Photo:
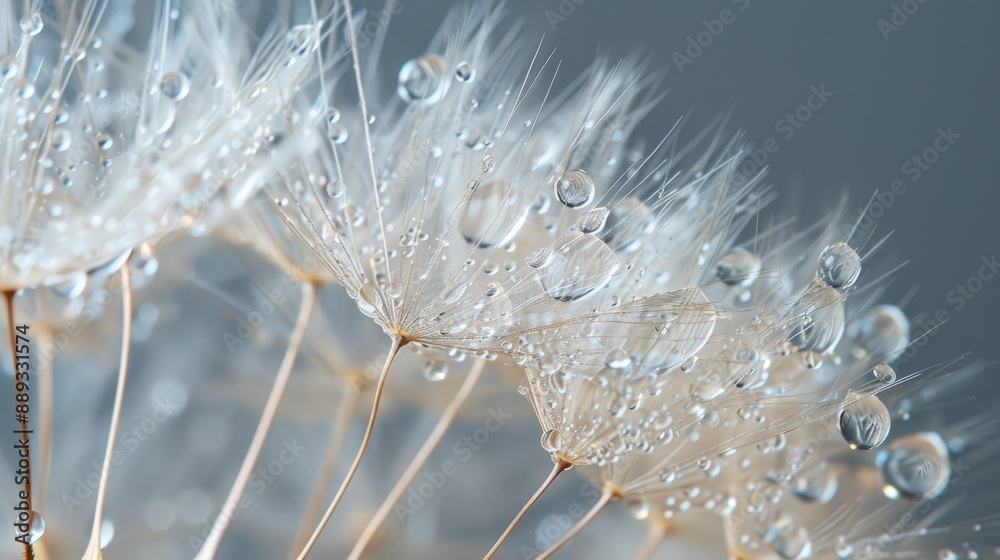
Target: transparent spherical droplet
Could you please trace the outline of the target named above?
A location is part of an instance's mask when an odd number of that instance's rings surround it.
[[[101,535],[99,547],[102,549],[106,548],[113,540],[115,535],[115,526],[112,520],[108,519],[103,519],[101,523]]]
[[[335,108],[330,108],[327,113],[327,120],[328,124],[333,124],[338,122],[341,116],[341,114],[339,110]]]
[[[330,126],[328,130],[328,134],[331,141],[336,144],[343,144],[348,138],[348,129],[340,123],[337,123]]]
[[[748,286],[754,282],[761,269],[761,263],[753,254],[743,248],[739,248],[722,257],[716,265],[716,276],[727,285],[733,285]]]
[[[896,378],[895,370],[890,366],[885,363],[880,363],[874,367],[872,372],[874,377],[880,382],[888,384],[895,382]]]
[[[910,341],[910,323],[904,312],[897,305],[883,304],[874,306],[865,310],[848,325],[846,331],[846,341],[851,343],[850,351],[857,359],[864,359],[873,356],[883,357],[890,364],[903,353]]]
[[[190,80],[186,75],[178,72],[167,72],[161,77],[160,88],[161,92],[167,97],[176,101],[184,99],[190,93]]]
[[[825,248],[820,256],[817,268],[817,277],[828,285],[835,288],[847,288],[854,284],[861,272],[861,261],[858,255],[851,247],[839,241]]]
[[[772,543],[772,547],[778,555],[787,560],[798,560],[812,557],[812,545],[808,531],[804,527],[791,523],[786,526],[781,528]]]
[[[447,90],[449,82],[445,77],[447,70],[447,65],[443,58],[435,54],[426,54],[414,58],[404,63],[399,72],[398,79],[397,92],[402,99],[413,104],[430,105],[438,103],[444,96]]]
[[[304,24],[292,27],[286,34],[287,47],[293,56],[302,56],[313,50],[318,43],[316,29],[311,25]]]
[[[361,286],[355,299],[357,305],[360,311],[365,315],[374,319],[382,311],[383,303],[381,296],[373,284],[366,283]]]
[[[648,518],[650,511],[649,505],[645,500],[635,499],[626,502],[626,509],[631,516],[640,521]]]
[[[10,80],[17,76],[20,70],[20,62],[18,58],[12,55],[7,55],[0,58],[0,78],[4,81]]]
[[[554,429],[549,429],[542,434],[541,441],[542,448],[551,453],[557,452],[560,449],[562,441],[560,433]]]
[[[804,501],[822,504],[829,502],[835,496],[838,485],[838,481],[836,475],[826,462],[822,462],[798,474],[792,481],[792,489],[795,494]]]
[[[109,135],[105,133],[99,133],[96,138],[97,143],[99,148],[103,150],[109,149],[113,146],[114,142],[113,138]]]
[[[506,181],[497,179],[480,184],[470,195],[468,203],[458,222],[458,231],[467,242],[482,248],[492,248],[507,243],[516,235],[525,222],[528,214],[528,208],[520,201],[518,189],[511,188]]]
[[[551,259],[545,267],[540,269],[540,279],[549,296],[562,301],[573,301],[588,295],[607,284],[620,268],[621,264],[614,252],[606,245],[594,236],[571,231],[559,237],[553,246]]]
[[[874,395],[869,394],[859,397],[851,392],[847,397],[848,403],[841,412],[839,422],[842,435],[852,449],[868,450],[878,446],[885,440],[890,431],[891,419],[888,411],[884,404]]]
[[[601,233],[601,239],[616,251],[628,254],[636,252],[647,241],[647,237],[654,232],[656,225],[656,214],[647,206],[637,198],[631,197],[619,201],[611,207],[606,224]]]
[[[45,531],[46,525],[45,521],[41,514],[36,511],[31,510],[20,512],[15,523],[15,536],[27,535],[27,540],[29,544],[34,544],[42,537]],[[27,531],[22,531],[27,527]]]
[[[57,152],[64,152],[68,150],[72,143],[72,136],[70,132],[64,129],[60,128],[53,131],[51,139],[51,148]]]
[[[476,72],[474,66],[467,62],[461,62],[456,68],[455,75],[455,79],[460,82],[467,83],[474,80]]]
[[[522,382],[518,386],[517,390],[520,395],[527,395],[527,394],[529,390],[527,386]]]
[[[617,347],[610,350],[605,357],[605,365],[610,368],[615,369],[620,369],[628,367],[632,361],[630,355],[623,348]]]
[[[447,376],[449,368],[447,364],[434,360],[430,360],[425,363],[423,370],[423,376],[430,381],[443,381]]]
[[[591,234],[600,232],[605,226],[610,211],[605,207],[598,207],[588,212],[579,218],[576,223],[576,227],[583,233],[589,233]]]
[[[37,12],[32,12],[25,16],[20,22],[20,28],[26,35],[31,36],[37,35],[42,31],[44,24],[41,14]]]
[[[555,182],[555,193],[559,201],[564,205],[570,208],[581,208],[587,206],[593,201],[595,194],[595,185],[593,179],[584,171],[577,168],[560,173]]]
[[[951,475],[950,456],[947,446],[939,434],[932,432],[920,432],[896,438],[879,455],[878,460],[885,483],[884,492],[887,496],[894,499],[900,496],[916,500],[933,499],[937,497],[946,489]]]

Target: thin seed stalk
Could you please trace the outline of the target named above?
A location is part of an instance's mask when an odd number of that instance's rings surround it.
[[[96,500],[94,519],[89,542],[82,560],[98,560],[102,559],[101,550],[101,528],[108,481],[120,419],[128,368],[129,353],[131,340],[132,322],[131,271],[127,258],[125,263],[120,270],[121,291],[122,299],[122,338],[119,369],[116,389],[112,411],[112,415]]]
[[[304,560],[311,551],[344,495],[358,468],[371,437],[387,375],[392,364],[401,347],[409,341],[398,337],[392,340],[392,344],[376,384],[372,408],[363,438],[360,446],[349,470],[336,494],[313,533],[298,556],[296,560]]]
[[[233,485],[205,541],[194,560],[209,560],[215,557],[224,535],[235,512],[270,429],[288,381],[312,311],[315,303],[317,288],[315,284],[307,282],[302,284],[303,295],[295,325],[277,374],[249,447]]]
[[[572,464],[562,459],[557,459],[552,470],[540,486],[518,513],[490,550],[488,551],[483,560],[490,560],[498,551],[503,543],[519,522],[520,522],[527,512],[538,500],[560,474],[572,467]]]
[[[387,516],[426,462],[450,426],[455,416],[470,394],[485,368],[486,364],[485,360],[480,359],[474,364],[459,390],[450,402],[432,431],[387,497],[380,506],[375,515],[365,528],[361,536],[348,556],[348,560],[358,560]]]

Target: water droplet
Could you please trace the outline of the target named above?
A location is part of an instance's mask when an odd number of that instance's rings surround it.
[[[936,432],[920,432],[896,438],[880,453],[877,461],[881,468],[886,485],[883,491],[887,496],[894,499],[900,496],[916,500],[933,499],[937,497],[946,489],[951,473],[949,451],[943,439]]]
[[[622,369],[628,367],[632,361],[627,351],[622,348],[618,347],[609,351],[605,358],[605,363],[607,367],[615,369]]]
[[[313,25],[304,24],[292,27],[286,34],[287,46],[290,52],[295,56],[302,56],[314,49],[317,44],[317,32]]]
[[[360,288],[355,299],[357,306],[362,313],[371,318],[376,318],[382,310],[383,304],[382,299],[375,286],[369,283],[364,283]]]
[[[473,81],[475,78],[475,69],[469,62],[461,62],[456,68],[455,75],[455,79],[460,82],[467,83]]]
[[[327,120],[328,124],[333,124],[338,122],[341,116],[341,114],[339,110],[335,108],[330,108],[327,113]]]
[[[560,433],[554,429],[549,429],[542,434],[541,440],[541,444],[544,449],[549,452],[552,453],[559,451],[562,442]]]
[[[525,385],[523,381],[519,384],[519,385],[517,389],[518,393],[523,396],[523,395],[527,395],[527,394],[529,390],[527,386]]]
[[[20,62],[18,58],[12,55],[7,55],[0,58],[0,77],[3,81],[7,81],[17,76],[20,70]]]
[[[404,63],[399,72],[397,92],[402,99],[408,102],[420,105],[433,105],[440,101],[444,96],[448,88],[449,81],[445,79],[447,65],[443,58],[435,54],[426,54],[414,58]]]
[[[577,228],[583,233],[591,234],[600,232],[605,226],[609,212],[606,207],[598,207],[588,212],[579,218],[576,223]]]
[[[20,22],[21,29],[26,35],[31,36],[37,35],[42,31],[44,24],[41,14],[37,12],[32,12],[24,17]]]
[[[190,79],[185,75],[178,72],[167,72],[161,77],[160,88],[161,92],[167,97],[176,101],[184,99],[190,93]]]
[[[793,523],[789,522],[781,528],[771,544],[777,554],[787,560],[797,560],[811,557],[812,553],[812,545],[808,531],[803,527]]]
[[[835,496],[838,485],[838,481],[834,472],[827,463],[822,462],[800,473],[792,482],[792,490],[801,499],[810,502],[815,502],[822,504],[829,502]]]
[[[482,248],[490,248],[507,243],[520,229],[527,219],[528,210],[524,205],[519,203],[518,190],[510,188],[504,180],[493,180],[479,185],[469,196],[468,204],[459,220],[458,231],[466,241]]]
[[[423,370],[423,376],[430,381],[443,381],[447,376],[449,368],[447,364],[434,360],[430,360],[425,363]]]
[[[817,277],[828,285],[835,288],[849,288],[857,279],[861,270],[861,260],[857,253],[845,243],[837,242],[825,248],[820,256],[817,268]]]
[[[59,128],[52,133],[51,144],[52,149],[57,152],[64,152],[68,150],[72,142],[72,136],[69,131]]]
[[[732,285],[748,286],[754,282],[761,269],[761,263],[752,253],[741,248],[737,248],[720,259],[716,266],[716,275],[724,284]]]
[[[910,342],[910,321],[897,305],[883,304],[865,310],[847,326],[846,335],[846,340],[852,343],[851,352],[857,359],[864,359],[873,356],[880,356],[890,363],[900,356]]]
[[[839,422],[842,434],[846,441],[852,449],[868,450],[878,446],[886,439],[890,430],[891,419],[888,411],[884,404],[874,395],[870,394],[859,397],[854,393],[850,393],[847,398],[848,403],[841,412]]]
[[[594,236],[571,231],[561,236],[553,246],[552,259],[544,268],[540,279],[549,296],[562,301],[573,301],[588,295],[607,284],[620,268],[621,264],[614,252],[606,245]],[[533,260],[527,264],[532,265]]]
[[[649,505],[645,500],[638,499],[626,501],[626,509],[631,516],[640,521],[648,518],[650,511]]]
[[[109,135],[105,133],[99,133],[96,138],[97,143],[100,149],[104,150],[108,150],[113,146],[114,142],[113,138]]]
[[[557,197],[561,203],[570,208],[579,208],[587,206],[593,201],[595,194],[595,187],[593,179],[583,170],[576,169],[563,172],[556,178],[555,185],[555,192]]]
[[[636,252],[646,242],[648,236],[656,229],[656,216],[652,210],[636,198],[631,197],[617,202],[610,210],[606,225],[602,232],[602,240],[616,251],[628,254]]]
[[[22,522],[27,525],[28,529],[27,534],[27,540],[29,544],[34,544],[43,536],[46,526],[45,520],[39,512],[31,510],[26,512],[22,511],[21,514],[25,516],[24,518],[18,518],[18,522],[15,526],[15,535],[19,536],[23,534],[17,527]]]
[[[880,363],[874,367],[872,372],[875,378],[882,383],[890,384],[896,381],[896,374],[893,368],[885,363]]]
[[[328,132],[330,140],[336,144],[343,144],[348,138],[348,129],[340,123],[337,123],[330,126]]]

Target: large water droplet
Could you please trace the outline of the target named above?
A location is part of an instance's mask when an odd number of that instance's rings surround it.
[[[22,32],[29,36],[34,36],[39,34],[42,30],[44,26],[43,20],[41,14],[37,12],[31,12],[20,21],[20,25]]]
[[[864,311],[848,325],[846,332],[846,340],[852,343],[851,352],[857,359],[864,359],[873,356],[880,356],[890,363],[901,355],[909,343],[910,337],[910,324],[908,318],[898,306],[887,304],[874,306]]]
[[[560,433],[554,429],[549,429],[542,434],[541,440],[541,444],[544,449],[549,452],[552,453],[559,451],[561,447],[562,441]]]
[[[449,370],[448,365],[442,362],[435,360],[429,360],[425,365],[423,369],[423,376],[430,381],[441,381],[446,378]]]
[[[894,439],[879,456],[878,460],[886,485],[883,490],[886,496],[894,499],[900,496],[918,500],[936,498],[946,489],[951,473],[948,447],[938,433],[932,432],[922,432],[908,435]]]
[[[160,88],[161,92],[167,97],[176,101],[184,99],[190,93],[190,79],[185,75],[178,72],[167,72],[161,77]]]
[[[636,252],[643,244],[656,227],[656,216],[652,210],[636,198],[626,198],[616,203],[610,210],[606,225],[602,231],[601,239],[616,251],[629,254]]]
[[[470,195],[468,204],[459,221],[458,230],[465,240],[482,248],[489,248],[507,243],[520,229],[526,220],[529,209],[519,200],[518,189],[510,188],[504,180],[493,180],[480,185]]]
[[[822,462],[800,473],[792,482],[792,491],[800,498],[808,502],[827,503],[835,496],[838,485],[836,475],[826,462]]]
[[[819,258],[817,269],[817,277],[828,285],[835,288],[849,288],[857,279],[861,270],[861,260],[857,253],[845,243],[837,242],[825,248]]]
[[[540,268],[542,285],[550,296],[561,301],[570,301],[579,299],[590,294],[610,281],[621,265],[617,257],[609,247],[592,235],[571,231],[561,236],[554,244],[552,258],[545,268]]]
[[[880,363],[873,368],[872,372],[875,378],[882,383],[890,384],[896,381],[896,374],[893,368],[885,363]]]
[[[803,527],[793,523],[789,523],[780,529],[777,535],[772,542],[772,546],[778,555],[787,560],[798,560],[812,557],[812,545],[808,531]]]
[[[890,430],[891,419],[888,411],[884,404],[874,395],[870,394],[859,397],[851,392],[847,397],[848,403],[842,410],[839,421],[842,434],[846,441],[852,449],[868,450],[878,446],[885,440]]]
[[[716,266],[716,276],[727,285],[735,285],[748,286],[754,282],[761,268],[761,262],[751,253],[740,247],[720,259]]]
[[[595,187],[593,179],[583,170],[576,169],[563,172],[556,178],[555,185],[555,192],[557,197],[561,203],[570,208],[579,208],[587,206],[593,201],[595,194]]]
[[[610,211],[605,207],[598,207],[588,212],[579,218],[576,223],[576,227],[583,233],[598,233],[604,228]]]
[[[26,512],[22,511],[15,524],[15,535],[20,536],[26,534],[28,543],[33,544],[37,542],[43,535],[45,531],[46,525],[45,521],[41,514],[36,511],[30,510]],[[26,533],[21,530],[27,528]]]
[[[439,102],[447,92],[449,81],[444,77],[448,71],[446,61],[436,54],[426,54],[414,58],[404,63],[399,72],[397,90],[400,97],[408,102],[421,105],[431,105]]]

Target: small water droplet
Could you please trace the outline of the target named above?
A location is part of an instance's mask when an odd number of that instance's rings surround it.
[[[398,79],[397,92],[402,99],[413,104],[430,105],[437,103],[443,98],[448,88],[449,81],[444,78],[447,71],[447,65],[443,58],[435,54],[426,54],[414,58],[404,63],[399,72]]]
[[[559,451],[562,442],[560,433],[554,429],[549,429],[542,434],[541,440],[541,444],[544,449],[549,452],[552,453]]]
[[[839,422],[843,437],[852,449],[868,450],[878,446],[885,440],[890,431],[891,419],[888,411],[884,404],[874,395],[870,394],[859,397],[854,393],[850,393],[847,398],[848,403],[841,412]]]
[[[817,277],[828,285],[835,288],[849,288],[857,279],[861,270],[861,261],[859,256],[851,247],[839,241],[825,248],[820,256],[817,268]]]
[[[455,79],[460,82],[467,83],[473,81],[475,77],[475,69],[469,62],[461,62],[456,68],[455,75]]]
[[[449,368],[447,364],[436,360],[430,360],[425,363],[423,370],[423,375],[427,380],[436,382],[444,380],[447,377]]]
[[[595,194],[595,185],[593,179],[583,170],[576,169],[563,172],[556,178],[555,185],[555,192],[557,197],[561,203],[570,208],[579,208],[587,206],[593,201]]]
[[[185,75],[178,72],[167,72],[161,77],[160,88],[161,92],[167,97],[176,101],[184,99],[190,93],[190,79]]]
[[[896,374],[893,368],[885,363],[880,363],[874,367],[872,372],[875,378],[882,383],[890,384],[896,381]]]

